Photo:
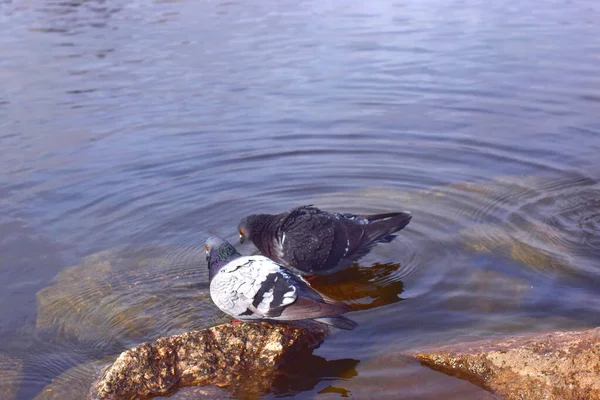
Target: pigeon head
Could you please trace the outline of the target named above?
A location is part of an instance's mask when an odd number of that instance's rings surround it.
[[[255,236],[256,235],[260,236],[266,227],[266,226],[273,216],[268,214],[253,214],[243,218],[238,225],[238,231],[240,239],[240,243],[242,243],[247,239],[253,241]]]
[[[205,246],[206,250],[206,257],[208,265],[210,278],[217,273],[219,269],[233,259],[242,256],[231,244],[220,237],[212,236],[207,239]]]
[[[248,220],[251,220],[252,216],[248,216],[243,218],[238,225],[238,230],[240,243],[243,243],[246,239],[247,238],[251,240],[251,235],[250,237],[251,232],[250,221]]]

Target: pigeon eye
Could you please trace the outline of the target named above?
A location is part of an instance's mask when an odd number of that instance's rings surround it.
[[[209,245],[205,245],[206,253],[208,254],[210,250],[210,246]]]

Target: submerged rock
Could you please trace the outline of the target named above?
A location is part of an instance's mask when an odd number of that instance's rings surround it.
[[[223,324],[212,328],[159,339],[152,343],[145,343],[121,354],[93,386],[89,396],[94,399],[129,399],[170,394],[179,387],[213,385],[226,388],[233,393],[243,393],[245,397],[259,396],[267,392],[284,368],[287,361],[298,363],[320,345],[329,329],[324,325],[315,323],[301,325],[274,325],[264,322],[256,323]]]
[[[434,369],[469,381],[511,399],[570,399],[593,400],[600,399],[600,328],[570,332],[561,332],[531,335],[481,342],[476,342],[453,345],[422,352],[416,355],[421,363]]]
[[[33,400],[78,400],[85,399],[89,391],[92,384],[106,367],[114,361],[115,357],[111,357],[100,360],[93,361],[88,363],[81,364],[69,369],[56,378],[37,395]]]
[[[23,366],[20,360],[4,355],[0,355],[0,400],[10,400],[14,399],[19,388],[21,379],[22,370]]]
[[[84,258],[80,264],[65,269],[58,275],[53,284],[39,291],[37,295],[37,328],[57,330],[60,338],[74,338],[89,347],[102,348],[118,351],[143,341],[155,339],[161,335],[170,335],[203,328],[225,321],[222,314],[212,303],[207,293],[207,272],[205,258],[201,249],[189,248],[147,247],[131,247],[100,252]]]
[[[461,231],[461,236],[467,249],[480,253],[493,253],[501,255],[523,264],[535,270],[567,275],[577,274],[578,269],[572,261],[570,255],[570,250],[556,238],[561,234],[554,229],[539,223],[524,224],[519,230],[507,227],[488,225],[480,225]]]

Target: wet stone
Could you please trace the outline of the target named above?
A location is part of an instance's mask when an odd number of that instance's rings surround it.
[[[530,224],[524,226],[522,231],[514,231],[508,228],[489,225],[480,225],[461,231],[461,237],[466,248],[477,253],[495,253],[523,264],[534,270],[568,275],[576,273],[577,269],[572,263],[568,248],[558,242],[555,238],[559,235],[550,228],[546,229],[540,224]]]
[[[600,327],[592,330],[547,333],[452,345],[425,350],[416,355],[421,363],[434,369],[466,380],[510,399],[570,399],[593,400],[600,399]]]
[[[78,264],[60,271],[53,284],[37,292],[37,328],[57,331],[59,339],[73,339],[95,348],[105,348],[118,351],[146,340],[152,340],[162,335],[170,335],[203,328],[225,321],[222,314],[212,303],[208,295],[205,258],[200,250],[193,248],[143,247],[117,249],[100,252],[86,257]]]
[[[174,393],[178,387],[215,385],[235,394],[242,393],[246,396],[257,396],[267,393],[277,378],[284,370],[289,361],[296,363],[312,354],[312,351],[320,345],[329,330],[325,325],[314,323],[300,325],[282,324],[274,325],[263,322],[255,323],[223,324],[212,328],[159,339],[151,343],[144,343],[121,354],[113,364],[107,368],[91,389],[89,397],[93,399],[131,399],[139,397],[165,396]]]

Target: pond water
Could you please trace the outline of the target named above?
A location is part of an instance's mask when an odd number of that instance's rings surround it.
[[[218,0],[0,0],[0,372],[0,384],[20,400],[49,394],[51,381],[61,376],[85,388],[85,373],[74,367],[109,358],[142,341],[215,324],[225,320],[208,299],[202,242],[213,233],[234,240],[238,220],[251,212],[279,212],[308,202],[333,211],[360,213],[411,210],[415,218],[393,243],[380,245],[355,268],[314,283],[320,290],[351,302],[356,310],[348,315],[361,325],[354,331],[334,333],[316,352],[315,365],[300,367],[297,376],[274,387],[265,397],[288,395],[298,398],[484,398],[487,393],[472,385],[428,369],[400,355],[425,346],[475,337],[598,326],[600,322],[600,73],[600,2],[589,0],[496,1],[468,0],[383,1],[262,0],[254,3]],[[254,251],[250,244],[238,246],[245,255]]]

